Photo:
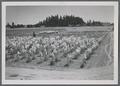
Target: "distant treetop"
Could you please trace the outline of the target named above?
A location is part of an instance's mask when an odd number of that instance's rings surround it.
[[[68,15],[64,16],[60,16],[57,15],[48,17],[44,20],[39,22],[40,23],[35,24],[36,27],[43,26],[50,27],[63,26],[81,26],[85,25],[85,23],[83,19],[79,17],[71,16],[73,15],[69,16]]]

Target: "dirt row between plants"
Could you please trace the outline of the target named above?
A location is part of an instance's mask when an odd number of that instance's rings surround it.
[[[112,42],[114,41],[111,41],[111,36],[109,31],[107,34],[103,39],[97,50],[95,50],[94,54],[93,54],[89,60],[88,60],[86,65],[85,68],[89,68],[98,67],[109,65],[109,64],[110,59],[108,59],[112,57],[109,57],[108,53],[109,55],[108,50],[106,53],[106,46],[107,46]],[[109,47],[111,47],[110,45]]]

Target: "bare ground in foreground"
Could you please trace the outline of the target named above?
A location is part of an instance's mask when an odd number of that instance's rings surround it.
[[[36,68],[37,69],[24,68],[10,67],[6,67],[6,77],[4,77],[8,80],[112,80],[113,78],[113,65],[109,65],[109,66],[100,67],[98,68],[84,69],[80,69],[76,70],[78,69],[75,70],[71,69],[63,71],[51,70],[38,69]]]

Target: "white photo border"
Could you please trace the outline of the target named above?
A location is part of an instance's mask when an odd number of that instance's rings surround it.
[[[35,84],[40,84],[44,85],[43,84],[47,85],[54,84],[72,84],[76,85],[83,84],[104,84],[102,85],[109,84],[118,84],[118,2],[116,1],[91,1],[93,2],[88,1],[84,2],[85,1],[77,1],[73,2],[69,1],[59,2],[60,1],[55,2],[51,1],[53,2],[48,1],[44,2],[45,1],[42,1],[38,2],[2,2],[2,84],[32,84],[30,85]],[[6,27],[5,29],[6,23],[6,6],[47,6],[45,5],[54,6],[58,6],[58,5],[62,6],[66,5],[66,6],[68,5],[73,6],[71,5],[90,6],[114,6],[114,80],[5,80],[5,47],[6,39],[5,41],[6,37]]]

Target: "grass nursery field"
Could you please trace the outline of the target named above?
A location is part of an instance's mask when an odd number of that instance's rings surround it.
[[[83,71],[80,73],[87,72],[82,75],[86,75],[86,76],[82,78],[76,77],[79,79],[105,79],[109,79],[107,78],[113,79],[112,75],[110,74],[113,74],[113,71],[109,72],[110,76],[105,73],[103,75],[107,77],[104,77],[100,76],[99,72],[97,71],[105,67],[109,70],[112,70],[113,66],[113,38],[113,27],[111,26],[102,26],[104,27],[95,26],[93,27],[52,27],[32,28],[28,29],[28,28],[19,28],[9,30],[8,28],[6,31],[6,64],[7,68],[6,77],[8,79],[21,79],[19,76],[11,77],[11,73],[13,73],[13,71],[17,71],[19,67],[23,70],[25,70],[21,68],[27,68],[29,69],[24,71],[33,71],[30,69],[35,69],[45,71],[47,72],[52,70],[57,71],[55,70],[60,71],[56,77],[55,79],[60,79],[60,76],[62,72],[64,76],[64,71],[67,71],[68,75],[62,79],[66,79],[66,77],[70,76],[69,79],[72,79],[71,75],[68,70],[73,71],[78,70],[72,74],[77,73],[79,76],[78,72],[79,73],[78,71]],[[32,36],[34,31],[36,35],[35,37]],[[97,74],[96,75],[91,73],[92,70],[94,74],[95,73]],[[43,77],[40,78],[36,77],[38,79],[42,79]],[[48,80],[48,77],[44,78]],[[10,69],[10,68],[14,68],[15,69]],[[49,78],[53,76],[47,75],[50,76]],[[87,74],[88,75],[90,76],[88,78]],[[33,78],[28,78],[31,79],[35,79]],[[25,77],[21,77],[24,78],[25,80]]]

